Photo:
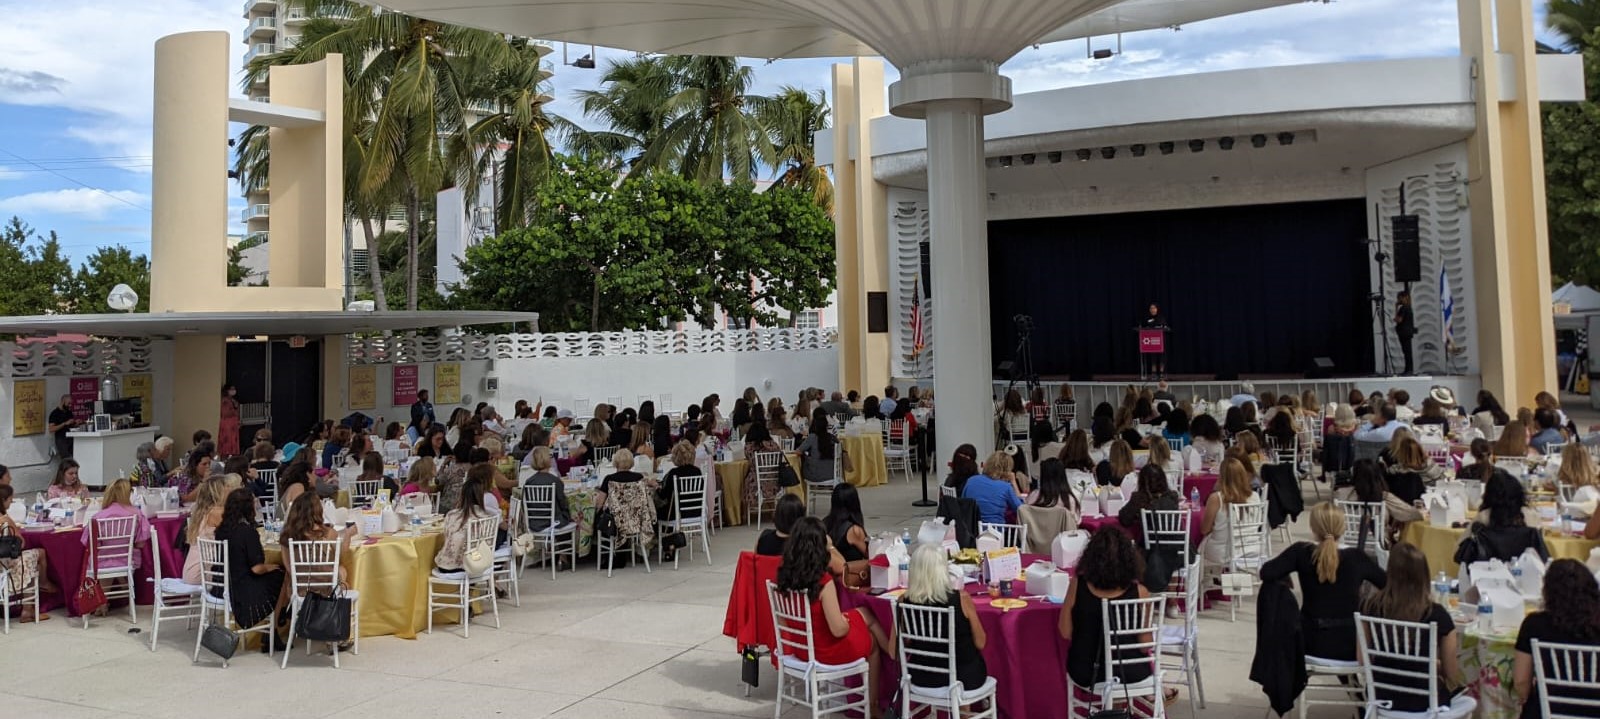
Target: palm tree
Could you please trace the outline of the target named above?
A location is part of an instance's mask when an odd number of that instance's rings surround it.
[[[436,22],[341,0],[302,0],[307,10],[332,25],[324,31],[308,32],[288,51],[254,60],[246,67],[246,86],[274,65],[315,62],[334,52],[345,56],[346,116],[363,120],[364,147],[354,155],[361,161],[346,165],[356,173],[354,189],[369,203],[383,198],[386,193],[399,188],[407,222],[407,309],[416,309],[419,248],[424,201],[445,187],[451,171],[444,147],[465,130],[472,78],[508,63],[514,51],[503,35]]]
[[[679,89],[677,79],[660,56],[642,56],[633,58],[608,61],[598,89],[577,91],[575,95],[585,117],[598,121],[607,129],[589,130],[572,123],[558,123],[558,128],[571,154],[587,161],[597,162],[619,168],[632,168],[641,161],[646,150],[661,134],[666,125],[665,104]]]
[[[544,111],[544,105],[552,99],[545,91],[550,73],[540,59],[550,52],[550,47],[513,39],[513,61],[481,76],[481,82],[473,88],[473,95],[494,108],[462,133],[452,137],[449,152],[457,184],[463,188],[470,206],[477,201],[480,189],[479,179],[493,171],[495,191],[495,224],[497,228],[509,229],[527,224],[537,197],[537,189],[551,167],[552,149],[547,137],[557,119]]]
[[[667,121],[660,134],[646,147],[640,162],[648,167],[666,167],[675,162],[678,175],[701,182],[722,182],[725,173],[737,179],[754,179],[758,166],[774,164],[773,144],[752,109],[762,98],[749,92],[754,80],[753,69],[740,64],[736,58],[719,56],[669,56],[663,60],[664,67],[675,77],[676,90],[661,106]]]
[[[824,91],[819,90],[814,94],[793,86],[784,86],[777,94],[756,103],[756,113],[774,149],[776,185],[802,189],[811,194],[818,206],[831,213],[833,204],[833,186],[827,172],[816,163],[814,142],[816,131],[830,127],[830,114]]]
[[[1547,28],[1562,39],[1561,48],[1567,52],[1580,52],[1587,47],[1590,35],[1596,28],[1600,28],[1600,3],[1589,0],[1548,0],[1545,22]]]

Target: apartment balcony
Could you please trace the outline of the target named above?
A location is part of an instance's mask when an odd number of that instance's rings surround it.
[[[253,244],[266,244],[269,240],[269,231],[259,231],[257,232],[251,232],[245,235],[242,242],[249,242]]]
[[[301,24],[313,18],[303,7],[291,7],[284,12],[283,17],[286,24]]]
[[[277,25],[276,18],[271,16],[263,16],[252,19],[248,24],[245,35],[246,38],[263,37],[267,39],[271,39],[275,38],[277,30]]]
[[[270,96],[266,94],[252,94],[248,99],[253,102],[268,103],[270,102]]]
[[[257,219],[269,219],[269,204],[262,203],[248,206],[241,212],[241,221],[246,222]]]
[[[276,0],[245,0],[243,4],[243,16],[247,18],[254,12],[275,12],[277,8],[278,4]]]
[[[275,54],[278,50],[278,46],[271,43],[260,43],[249,46],[251,47],[244,57],[244,62],[247,64],[257,57]]]

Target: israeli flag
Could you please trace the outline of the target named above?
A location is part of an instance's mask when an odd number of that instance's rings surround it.
[[[1439,282],[1442,317],[1442,338],[1447,351],[1453,347],[1453,334],[1452,321],[1454,310],[1454,301],[1451,293],[1447,273],[1441,266]]]

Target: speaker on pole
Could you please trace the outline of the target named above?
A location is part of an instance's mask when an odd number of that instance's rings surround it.
[[[1419,217],[1415,215],[1398,215],[1391,218],[1394,250],[1394,276],[1398,283],[1421,282],[1420,251],[1420,232]]]

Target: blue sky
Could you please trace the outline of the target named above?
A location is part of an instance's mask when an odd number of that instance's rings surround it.
[[[71,257],[82,258],[99,246],[122,245],[140,253],[148,253],[153,42],[166,34],[193,30],[225,30],[233,34],[232,70],[237,74],[244,46],[237,41],[243,22],[239,0],[165,0],[155,3],[114,3],[103,0],[0,0],[0,135],[0,220],[16,214],[41,231],[56,230]],[[1004,67],[1019,92],[1136,78],[1252,67],[1398,57],[1449,55],[1457,51],[1456,0],[1343,0],[1333,3],[1304,3],[1186,26],[1180,31],[1158,30],[1124,36],[1122,55],[1103,61],[1089,60],[1082,40],[1025,50]],[[785,85],[826,90],[832,60],[755,62],[760,93]],[[577,118],[572,92],[596,85],[600,72],[558,67],[554,80],[555,112]],[[600,61],[632,54],[601,48]],[[236,218],[243,202],[232,197],[229,216]],[[1114,46],[1115,38],[1095,39],[1095,48]],[[586,46],[571,46],[572,60],[589,51]],[[559,64],[561,47],[551,57]]]

